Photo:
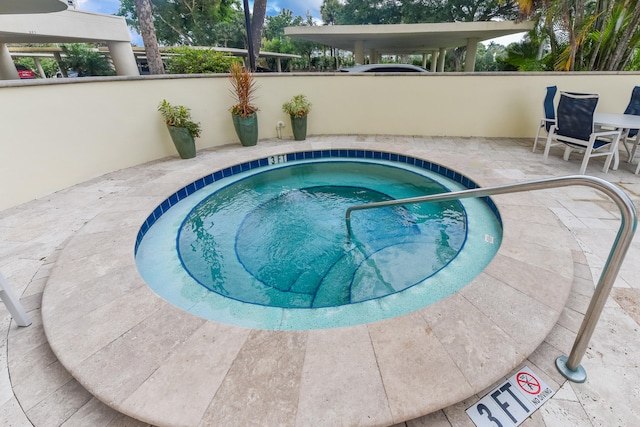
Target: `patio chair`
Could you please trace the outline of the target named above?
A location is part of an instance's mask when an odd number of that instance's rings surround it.
[[[547,139],[543,158],[546,162],[551,146],[565,144],[564,160],[567,161],[573,150],[585,151],[579,174],[584,174],[590,157],[606,156],[603,172],[608,172],[610,164],[617,154],[620,135],[620,130],[610,130],[595,132],[593,118],[599,98],[597,94],[582,94],[561,92],[556,117],[556,123],[551,126]]]
[[[640,142],[640,138],[638,137],[639,129],[629,129],[623,141],[629,155],[629,162],[633,162],[638,146]],[[635,86],[632,91],[631,98],[623,114],[640,115],[640,86]],[[637,174],[640,167],[640,163],[635,173]]]
[[[549,86],[545,89],[547,90],[545,98],[543,102],[543,106],[544,112],[545,117],[541,119],[534,142],[532,152],[535,152],[537,144],[541,129],[545,129],[546,133],[548,134],[551,126],[555,123],[555,113],[554,100],[557,90],[557,86]]]

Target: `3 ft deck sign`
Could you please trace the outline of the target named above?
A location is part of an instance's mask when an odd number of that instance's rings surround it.
[[[507,427],[518,426],[555,393],[552,389],[548,386],[530,369],[525,366],[505,382],[494,389],[486,395],[479,401],[465,411],[477,427]]]

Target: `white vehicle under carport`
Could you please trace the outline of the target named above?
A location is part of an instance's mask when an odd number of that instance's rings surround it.
[[[363,73],[428,73],[429,71],[421,67],[410,64],[386,64],[373,64],[359,65],[352,67],[338,69],[340,72]]]

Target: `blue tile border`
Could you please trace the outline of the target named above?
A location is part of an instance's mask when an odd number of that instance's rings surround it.
[[[444,166],[421,159],[395,153],[368,150],[344,149],[333,149],[286,153],[287,161],[322,158],[332,158],[377,159],[412,165],[444,176],[461,184],[468,189],[480,188],[479,185],[467,177]],[[197,191],[212,183],[249,170],[265,167],[269,165],[269,157],[259,159],[242,163],[216,171],[197,180],[180,189],[171,195],[157,207],[153,211],[147,218],[141,227],[137,235],[135,247],[136,253],[140,243],[151,226],[172,206]],[[501,216],[494,202],[488,197],[480,198],[487,204],[502,226]]]

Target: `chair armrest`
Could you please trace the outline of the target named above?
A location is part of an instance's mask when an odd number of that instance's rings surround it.
[[[592,135],[596,137],[605,136],[613,136],[617,135],[619,136],[621,135],[621,131],[619,130],[608,130],[606,131],[594,132]]]

